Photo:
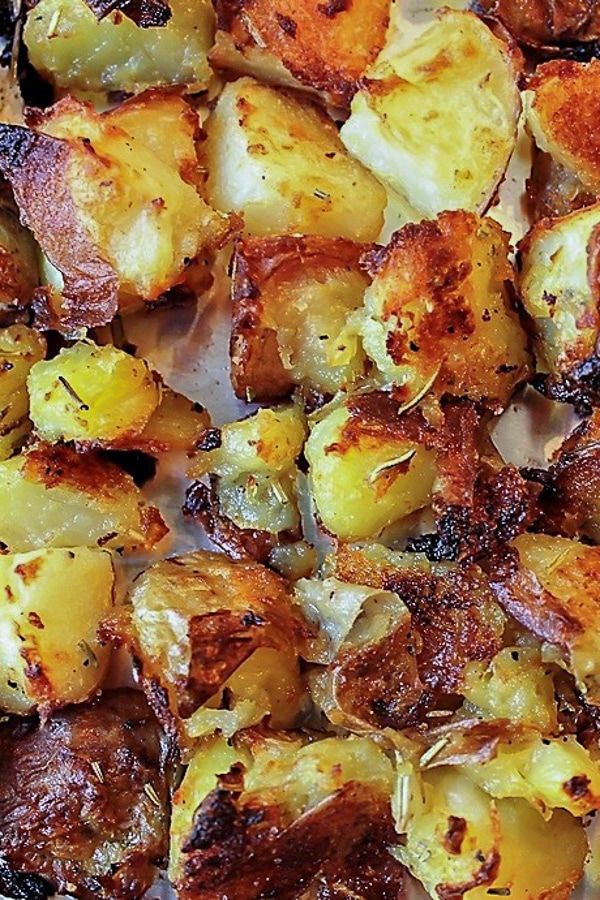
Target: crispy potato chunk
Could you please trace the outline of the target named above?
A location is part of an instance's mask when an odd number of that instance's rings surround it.
[[[194,758],[175,797],[172,833],[171,875],[183,900],[191,900],[203,894],[254,899],[276,892],[282,896],[309,897],[318,892],[391,900],[403,895],[403,869],[388,855],[387,846],[393,838],[389,796],[392,788],[392,766],[382,750],[368,738],[328,738],[303,746],[301,741],[281,736],[268,737],[251,733],[239,736],[233,748],[220,738],[204,744]]]
[[[263,402],[283,399],[298,385],[308,398],[331,395],[342,389],[347,389],[365,372],[365,356],[355,330],[347,319],[361,304],[369,279],[359,265],[360,255],[367,247],[340,239],[287,236],[271,238],[247,238],[237,243],[233,260],[232,298],[234,306],[231,339],[232,381],[237,397]]]
[[[45,341],[38,333],[23,325],[13,325],[0,330],[0,460],[5,460],[22,444],[31,430],[31,422],[28,415],[29,409],[29,398],[27,388],[27,377],[33,365],[43,359],[46,351]]]
[[[158,407],[161,395],[160,386],[145,361],[135,358],[111,345],[98,346],[89,342],[80,341],[68,348],[62,349],[54,359],[36,363],[32,368],[27,381],[30,396],[31,416],[36,432],[42,439],[50,442],[71,441],[87,445],[127,446],[127,442],[141,433]]]
[[[296,530],[300,522],[296,490],[296,460],[302,450],[306,432],[305,418],[298,408],[292,406],[259,410],[248,418],[227,424],[217,431],[212,429],[206,435],[207,447],[213,448],[202,452],[202,441],[199,447],[201,451],[192,464],[190,474],[196,477],[209,473],[218,477],[215,488],[221,512],[239,528],[263,531],[273,534]]]
[[[0,556],[0,591],[3,595],[0,617],[0,709],[24,715],[37,707],[45,709],[87,699],[101,684],[109,662],[110,650],[98,637],[98,626],[112,609],[114,575],[110,552],[78,547],[73,549],[53,548]]]
[[[209,427],[211,422],[209,414],[201,404],[193,401],[162,384],[160,403],[135,441],[136,448],[151,453],[174,451],[194,452],[197,444],[203,434]]]
[[[168,785],[165,742],[141,693],[131,690],[109,691],[93,702],[54,713],[43,727],[34,718],[23,722],[7,721],[0,726],[0,853],[9,863],[18,886],[19,873],[37,873],[44,878],[50,893],[68,893],[84,900],[112,900],[125,897],[138,900],[151,885],[168,846]],[[46,892],[20,894],[29,898],[46,897]]]
[[[549,739],[535,734],[502,742],[497,747],[494,756],[488,760],[480,760],[463,768],[471,778],[492,796],[498,798],[521,798],[526,800],[544,816],[549,817],[548,810],[563,809],[578,817],[600,808],[600,768],[589,752],[572,735]]]
[[[575,175],[586,188],[596,194],[600,193],[600,139],[597,135],[596,123],[600,114],[600,61],[594,60],[584,64],[569,60],[557,60],[540,66],[528,84],[527,123],[539,148],[552,156],[553,160]]]
[[[386,203],[386,191],[367,170],[346,153],[335,126],[326,114],[307,101],[303,102],[291,94],[261,84],[248,76],[225,86],[215,109],[206,124],[208,138],[204,149],[208,174],[206,187],[208,200],[218,211],[243,213],[246,233],[258,235],[280,234],[287,232],[345,238],[357,241],[375,241],[383,224],[383,213]]]
[[[515,144],[517,120],[520,112],[520,100],[515,80],[517,72],[511,49],[471,13],[446,10],[437,22],[406,49],[385,51],[362,79],[362,88],[353,99],[351,116],[342,129],[341,136],[346,147],[384,182],[404,197],[418,213],[431,217],[444,210],[459,209],[482,212],[487,208],[502,177]]]
[[[557,725],[557,713],[552,668],[543,662],[540,651],[536,648],[520,647],[504,647],[490,662],[470,662],[466,665],[461,690],[470,707],[474,707],[477,713],[489,719],[505,719],[520,725],[538,729],[545,734],[554,732]]]
[[[366,0],[318,2],[311,0],[300,5],[292,0],[246,0],[241,4],[235,0],[217,0],[217,31],[215,45],[210,54],[210,61],[214,66],[254,75],[264,81],[290,86],[303,87],[319,93],[329,104],[346,107],[357,88],[359,78],[384,44],[389,12],[389,0]]]
[[[359,395],[325,413],[315,421],[304,451],[310,467],[310,480],[314,499],[320,519],[325,528],[343,540],[350,541],[376,536],[387,526],[398,521],[410,513],[427,505],[430,499],[435,474],[433,452],[425,448],[421,417],[415,413],[399,416],[400,407],[390,395],[378,392],[367,395]]]
[[[492,585],[498,599],[511,615],[537,636],[555,647],[556,661],[567,667],[575,677],[588,702],[600,705],[600,627],[598,623],[600,607],[600,591],[597,574],[600,561],[600,548],[587,546],[566,538],[537,534],[522,534],[512,542],[513,552],[495,566]]]
[[[117,9],[99,20],[84,0],[39,0],[27,16],[23,35],[31,63],[45,79],[74,95],[118,91],[133,93],[157,85],[184,85],[192,92],[207,87],[210,75],[207,57],[214,33],[214,17],[209,0],[170,0],[171,17],[163,27],[141,28]]]
[[[41,444],[10,460],[0,463],[0,541],[12,552],[26,552],[44,547],[100,546],[126,551],[151,549],[169,531],[156,507],[146,505],[141,492],[136,486],[132,478],[116,465],[93,453],[79,454],[69,447],[62,445],[52,446]]]
[[[198,125],[197,116],[180,97],[148,94],[143,101],[137,97],[128,108],[98,115],[89,105],[67,97],[33,120],[35,131],[8,125],[0,126],[0,170],[11,183],[23,220],[32,230],[49,261],[48,276],[52,281],[39,296],[36,307],[41,326],[70,331],[104,324],[112,319],[119,305],[127,306],[141,299],[154,301],[170,288],[184,281],[186,267],[202,252],[219,243],[228,229],[225,220],[208,207],[188,178],[195,177],[189,166],[195,158],[194,142]],[[157,122],[164,116],[172,135],[169,151],[158,149]]]
[[[447,766],[418,774],[409,763],[398,769],[399,789],[396,794],[395,811],[398,832],[407,834],[405,845],[394,848],[393,852],[424,885],[432,897],[445,900],[466,895],[474,900],[487,900],[491,894],[519,898],[567,900],[581,876],[588,845],[581,823],[565,812],[557,811],[547,822],[523,800],[502,800],[495,802],[468,777]]]
[[[187,556],[163,561],[150,568],[137,581],[131,596],[132,611],[131,632],[134,651],[140,662],[146,693],[158,716],[168,729],[179,734],[182,741],[219,730],[230,736],[242,727],[258,723],[268,714],[274,727],[290,727],[298,713],[303,691],[298,672],[298,644],[309,630],[289,597],[285,582],[271,571],[255,563],[233,563],[224,556],[201,550]]]
[[[17,211],[12,203],[0,190],[0,312],[14,308],[29,305],[39,281],[39,275],[35,244],[29,232],[20,224]]]
[[[394,234],[388,247],[366,256],[374,283],[366,290],[364,317],[361,328],[365,350],[376,363],[384,377],[406,389],[407,401],[418,399],[430,388],[438,395],[451,394],[485,402],[498,412],[505,406],[516,385],[527,377],[529,366],[526,335],[513,308],[508,286],[513,273],[507,258],[509,237],[496,222],[461,211],[444,213],[435,221],[408,225]]]
[[[526,310],[533,319],[536,333],[536,350],[539,368],[555,377],[569,377],[575,382],[586,380],[586,371],[580,367],[593,355],[600,327],[600,315],[598,311],[597,260],[600,243],[600,203],[555,220],[543,220],[536,224],[520,244],[522,267],[519,282],[520,295]]]

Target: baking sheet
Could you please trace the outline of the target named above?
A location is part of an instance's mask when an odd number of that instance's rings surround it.
[[[213,289],[196,305],[137,313],[123,320],[127,337],[171,387],[207,407],[216,426],[247,414],[253,408],[235,398],[230,385],[228,350],[230,319],[227,278],[225,272],[227,256],[223,254]],[[553,404],[529,388],[513,401],[493,430],[494,442],[506,460],[518,465],[543,466],[561,439],[576,423],[570,407]],[[118,559],[120,591],[124,595],[132,578],[158,556],[184,553],[200,547],[211,547],[210,542],[197,525],[182,516],[181,507],[187,482],[185,475],[186,461],[184,455],[171,455],[160,460],[156,479],[145,488],[146,497],[158,506],[170,529],[169,534],[153,557],[133,557]],[[523,203],[525,182],[531,165],[531,142],[520,124],[516,149],[500,190],[498,203],[488,212],[518,241],[527,228]],[[404,5],[393,1],[390,43],[408,43],[431,22],[436,10],[445,5],[462,9],[468,4],[462,0],[448,3],[405,0]],[[0,70],[0,121],[19,121],[19,102],[8,84],[6,70]],[[381,239],[385,243],[392,232],[411,218],[410,211],[398,198],[391,198]],[[575,894],[578,900],[593,900],[600,897],[600,880],[595,881],[590,871],[586,882]],[[148,900],[173,900],[174,895],[168,884],[161,878],[147,894]],[[117,655],[112,674],[112,681],[121,682],[129,677],[129,661]],[[414,883],[409,888],[410,900],[419,900],[428,896]]]

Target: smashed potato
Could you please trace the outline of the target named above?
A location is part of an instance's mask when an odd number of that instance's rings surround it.
[[[312,492],[320,520],[326,529],[343,540],[350,541],[376,536],[386,527],[428,504],[435,476],[433,452],[425,448],[421,418],[413,413],[400,416],[400,405],[388,394],[378,392],[357,396],[323,413],[314,423],[305,448]]]
[[[89,105],[68,97],[32,119],[35,131],[9,125],[0,125],[0,169],[12,186],[22,218],[34,234],[49,261],[50,284],[39,295],[36,308],[40,324],[69,332],[110,322],[119,308],[142,300],[156,300],[170,288],[185,280],[185,269],[204,249],[219,244],[228,229],[224,219],[208,207],[193,184],[188,183],[189,159],[195,159],[196,115],[179,97],[166,98],[148,94],[143,105],[138,97],[126,116],[122,109],[98,115]],[[173,130],[172,151],[156,151],[156,124],[152,124],[152,109],[160,116],[166,102],[175,106],[170,124]],[[133,119],[136,127],[127,132],[119,123],[126,125]]]
[[[3,596],[0,616],[0,710],[25,715],[36,708],[47,709],[88,699],[100,685],[109,663],[110,649],[98,638],[98,627],[112,609],[114,573],[110,553],[102,550],[78,547],[42,549],[26,553],[0,555],[0,592]]]
[[[209,0],[169,0],[170,18],[166,23],[153,27],[141,27],[117,9],[99,20],[85,0],[39,0],[26,16],[23,37],[32,65],[50,82],[74,95],[120,91],[135,93],[149,87],[164,85],[181,85],[193,92],[207,87],[210,76],[207,55],[211,45],[214,31],[214,16]]]
[[[292,0],[247,0],[242,6],[235,0],[216,0],[217,30],[215,45],[210,54],[210,62],[218,68],[230,69],[281,85],[308,89],[321,95],[327,102],[340,107],[347,106],[357,87],[359,78],[370,63],[375,59],[385,40],[389,9],[389,0],[353,0],[352,4],[338,0],[323,2],[311,0],[300,5]]]
[[[507,258],[509,237],[496,222],[461,211],[443,213],[434,221],[408,225],[394,234],[389,245],[368,255],[367,260],[373,283],[366,291],[361,331],[366,352],[374,360],[385,379],[403,387],[407,402],[416,400],[429,390],[439,395],[465,396],[501,411],[518,383],[526,378],[529,370],[527,339],[512,304],[509,288],[513,273]]]
[[[98,546],[127,551],[151,549],[169,531],[156,507],[146,505],[132,478],[117,466],[92,453],[79,454],[69,447],[62,445],[50,446],[41,444],[10,460],[0,463],[0,542],[11,552],[25,552],[46,547]]]
[[[406,49],[388,48],[366,72],[361,82],[362,87],[353,99],[351,116],[342,128],[341,136],[346,147],[384,182],[406,199],[417,213],[431,218],[443,210],[463,209],[482,213],[488,206],[504,173],[515,144],[517,123],[521,104],[516,82],[518,70],[512,49],[498,38],[471,12],[444,10],[439,20]]]
[[[208,202],[218,210],[243,214],[246,234],[268,235],[292,232],[361,241],[374,241],[381,230],[386,199],[385,190],[363,166],[347,154],[334,124],[325,113],[307,101],[303,102],[292,94],[261,84],[247,76],[225,86],[214,110],[206,123],[207,139],[204,150],[208,174],[206,189]]]
[[[168,848],[168,801],[169,771],[166,742],[140,692],[132,690],[108,691],[94,701],[53,713],[43,727],[34,719],[16,722],[10,720],[0,725],[0,854],[10,867],[9,882],[29,900],[39,900],[55,893],[75,895],[82,900],[113,900],[124,897],[139,900],[151,885]]]
[[[359,264],[365,246],[340,239],[286,236],[270,238],[245,238],[237,243],[233,259],[232,297],[234,306],[231,339],[232,383],[238,397],[262,402],[283,399],[298,385],[310,402],[350,387],[365,371],[365,356],[359,339],[348,317],[360,307],[369,279]]]
[[[307,631],[307,626],[292,603],[283,580],[267,569],[255,563],[234,563],[222,556],[202,550],[184,557],[165,560],[148,569],[137,581],[132,593],[131,638],[149,701],[166,728],[178,734],[182,741],[212,733],[217,729],[230,737],[239,729],[259,722],[268,714],[273,727],[290,727],[298,715],[303,692],[298,669],[298,646]]]
[[[42,336],[24,325],[14,325],[0,329],[0,460],[5,460],[24,442],[32,427],[29,417],[29,397],[27,389],[27,378],[32,366],[44,358],[46,350],[46,343]]]
[[[539,534],[522,534],[512,542],[513,554],[509,553],[495,566],[492,585],[498,599],[511,615],[532,632],[553,647],[555,659],[571,671],[588,702],[600,705],[600,650],[598,620],[600,605],[600,592],[597,574],[600,557],[600,548],[588,546],[566,538]]]
[[[257,897],[275,892],[288,896],[312,896],[315,891],[390,900],[403,891],[402,869],[386,852],[393,833],[389,799],[393,776],[392,767],[383,750],[367,738],[326,738],[303,746],[302,741],[281,735],[268,736],[251,732],[240,734],[231,748],[220,738],[200,746],[174,799],[170,873],[181,899],[192,900],[203,892],[236,897]]]

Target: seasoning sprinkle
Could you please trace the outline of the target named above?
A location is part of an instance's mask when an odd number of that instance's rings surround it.
[[[446,745],[449,741],[449,737],[443,737],[436,742],[421,755],[419,762],[420,767],[424,767],[433,760]]]
[[[144,792],[150,800],[156,807],[160,808],[161,804],[160,799],[154,788],[152,784],[146,783],[143,788]]]
[[[63,375],[59,375],[58,380],[62,385],[73,400],[79,404],[81,410],[85,411],[89,410],[89,405],[84,402],[81,398],[75,391],[72,386]]]

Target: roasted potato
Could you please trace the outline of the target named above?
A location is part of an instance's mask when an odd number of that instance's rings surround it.
[[[586,64],[568,60],[557,60],[540,66],[528,83],[527,124],[539,148],[549,154],[556,163],[562,166],[579,180],[583,187],[595,195],[600,194],[600,142],[597,138],[595,124],[600,113],[599,91],[600,81],[600,61],[593,60]]]
[[[0,313],[29,305],[39,281],[39,274],[35,243],[30,234],[19,222],[18,214],[12,201],[0,190]]]
[[[434,454],[425,445],[423,421],[417,411],[401,416],[401,406],[391,395],[381,392],[356,396],[319,414],[315,419],[304,451],[309,465],[311,489],[319,517],[324,527],[342,540],[348,541],[377,536],[386,526],[427,505],[430,500],[435,473]]]
[[[211,74],[207,59],[214,32],[214,15],[209,0],[169,0],[171,15],[167,22],[149,28],[138,25],[117,8],[99,20],[85,0],[39,0],[27,14],[23,35],[30,61],[40,74],[55,86],[74,95],[116,92],[136,93],[148,87],[163,85],[181,85],[193,92],[207,87]]]
[[[394,234],[388,247],[374,251],[366,257],[373,283],[366,291],[361,331],[366,352],[375,362],[385,380],[403,386],[407,402],[417,400],[429,390],[439,395],[465,396],[485,403],[498,412],[504,408],[517,384],[527,377],[529,370],[527,339],[514,309],[508,287],[514,274],[507,258],[509,237],[496,222],[461,211],[443,213],[434,221],[408,225]]]
[[[254,75],[264,81],[295,87],[305,88],[318,93],[327,102],[340,107],[346,107],[357,88],[359,78],[384,44],[389,15],[389,0],[355,0],[351,4],[338,0],[323,2],[311,0],[300,5],[291,0],[247,0],[242,5],[234,0],[216,0],[217,30],[215,44],[210,54],[210,61],[216,67]]]
[[[553,378],[566,380],[582,393],[594,373],[590,369],[600,328],[597,294],[597,263],[600,229],[600,203],[555,220],[543,220],[536,224],[520,244],[522,266],[519,281],[520,294],[525,308],[533,320],[536,336],[536,351],[539,371],[549,373]]]
[[[366,72],[361,82],[362,86],[352,101],[351,116],[342,128],[341,136],[346,147],[384,182],[406,199],[417,214],[432,217],[444,210],[463,209],[482,213],[487,208],[503,175],[515,144],[520,102],[516,81],[518,66],[512,48],[499,39],[471,12],[444,10],[438,21],[407,48],[389,47]]]
[[[314,401],[352,386],[365,372],[365,356],[359,339],[348,317],[360,307],[369,279],[359,264],[361,252],[367,248],[345,240],[317,237],[286,236],[270,238],[247,238],[238,242],[234,253],[232,286],[233,318],[231,337],[231,378],[237,397],[263,402],[283,399],[298,385],[309,401]]]
[[[155,506],[147,506],[132,478],[116,465],[93,453],[79,454],[68,446],[40,444],[32,447],[22,454],[0,464],[0,541],[11,553],[20,553],[47,547],[98,546],[127,551],[151,549],[169,531]]]
[[[44,292],[39,292],[36,308],[40,326],[71,332],[109,322],[119,306],[130,306],[140,300],[156,300],[170,288],[184,281],[186,267],[210,246],[218,245],[228,230],[227,222],[210,208],[200,196],[195,185],[188,182],[191,161],[195,160],[194,141],[198,126],[196,113],[179,97],[148,94],[143,102],[136,98],[131,109],[97,114],[89,105],[67,97],[43,113],[31,117],[32,130],[10,125],[0,125],[0,170],[12,185],[22,218],[32,230],[49,262],[45,272],[49,282]],[[166,104],[170,104],[171,150],[157,151],[156,116],[164,116]],[[132,128],[127,132],[118,122]]]
[[[268,714],[273,727],[290,727],[299,713],[303,690],[298,671],[298,648],[309,629],[292,602],[283,579],[256,563],[233,563],[224,556],[200,550],[184,557],[164,560],[149,569],[137,580],[131,595],[131,639],[149,701],[165,727],[179,736],[182,743],[218,730],[231,737],[238,729],[260,722]]]
[[[597,626],[600,604],[597,570],[600,558],[600,548],[584,545],[566,538],[539,534],[522,534],[512,542],[512,551],[495,564],[492,579],[492,586],[499,601],[512,616],[534,634],[554,648],[553,659],[571,671],[588,702],[600,705],[600,650]]]
[[[33,365],[44,358],[46,350],[45,340],[35,331],[23,325],[13,325],[6,328],[0,328],[0,460],[5,460],[22,444],[31,430],[31,422],[29,418],[29,397],[27,389],[27,377]]]
[[[424,885],[431,897],[441,900],[466,895],[474,900],[486,900],[492,895],[537,900],[567,900],[581,876],[588,845],[581,823],[565,812],[557,811],[546,821],[523,800],[502,800],[495,802],[468,777],[447,766],[419,773],[410,763],[399,767],[395,805],[396,827],[399,832],[406,835],[405,843],[392,851]]]
[[[308,101],[304,102],[290,93],[264,85],[247,76],[225,86],[214,111],[206,122],[207,141],[204,147],[205,160],[208,171],[206,190],[209,203],[218,210],[243,214],[246,233],[254,235],[276,235],[289,232],[361,241],[375,240],[383,224],[383,213],[386,203],[386,192],[373,176],[346,152],[334,124],[328,116]]]
[[[210,416],[203,406],[174,391],[162,383],[160,402],[143,429],[135,440],[136,449],[140,449],[149,453],[157,453],[171,451],[184,451],[190,454],[195,452],[197,444],[210,425]]]
[[[140,691],[124,690],[105,692],[99,700],[53,713],[43,727],[35,719],[3,721],[0,727],[0,854],[7,861],[15,887],[22,881],[25,893],[12,895],[37,900],[57,891],[88,900],[138,900],[153,883],[157,866],[164,860],[168,846],[168,792],[167,745]],[[24,873],[38,873],[48,891],[34,893]]]
[[[182,900],[192,900],[204,894],[255,900],[270,893],[292,897],[310,897],[322,893],[334,896],[357,896],[373,900],[392,900],[403,895],[403,869],[388,855],[387,846],[394,837],[389,803],[393,777],[392,766],[384,752],[368,738],[330,738],[303,745],[301,740],[276,735],[268,736],[249,732],[238,736],[232,748],[221,738],[206,743],[198,750],[174,799],[170,873]]]
[[[306,432],[305,418],[298,408],[290,406],[271,409],[262,409],[245,419],[227,424],[220,429],[211,429],[206,434],[206,451],[201,440],[199,446],[200,451],[190,467],[190,474],[197,478],[208,473],[217,477],[215,489],[221,513],[238,528],[264,531],[273,534],[296,531],[300,521],[296,492],[296,460],[302,450]]]
[[[540,52],[548,55],[573,53],[590,54],[594,52],[594,42],[600,35],[600,11],[596,3],[585,0],[563,0],[558,4],[548,0],[477,0],[472,5],[479,12],[498,20],[519,42]]]
[[[74,702],[86,700],[100,686],[109,662],[110,649],[98,636],[99,625],[112,610],[114,573],[110,553],[102,550],[77,547],[43,549],[25,553],[0,555],[0,585],[4,598],[0,611],[0,710],[24,715],[37,708],[44,710]]]
[[[30,398],[31,416],[37,435],[47,442],[74,441],[83,445],[97,445],[126,446],[142,432],[159,406],[162,388],[145,361],[135,358],[111,345],[99,346],[87,341],[80,341],[63,350],[53,359],[36,363],[30,371],[27,382]]]

